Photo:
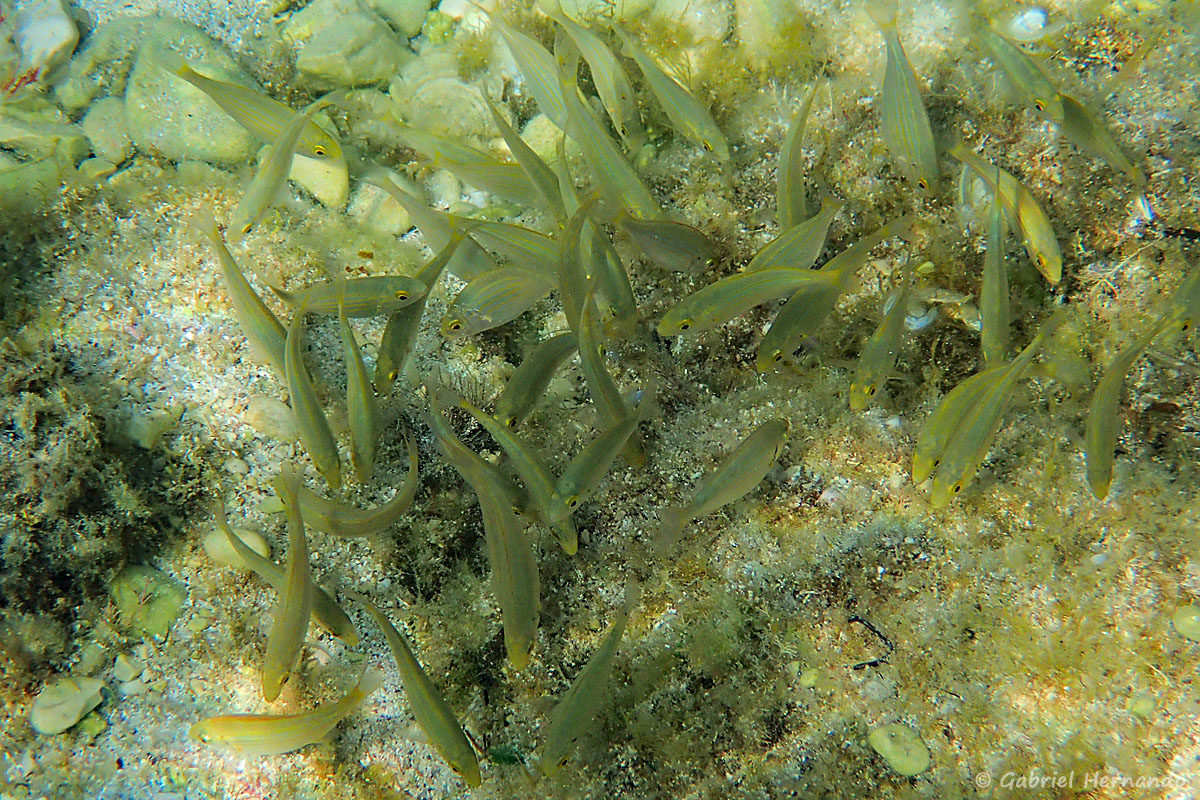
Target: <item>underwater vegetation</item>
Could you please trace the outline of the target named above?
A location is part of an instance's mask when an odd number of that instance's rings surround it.
[[[32,288],[5,304],[5,419],[2,642],[25,674],[79,673],[46,685],[36,731],[101,738],[106,712],[136,695],[107,698],[65,637],[35,653],[30,615],[98,626],[97,598],[111,594],[121,626],[103,646],[141,650],[147,683],[173,652],[194,676],[156,720],[188,774],[172,783],[182,794],[236,792],[235,762],[300,796],[403,797],[408,785],[475,796],[768,797],[968,794],[982,774],[1059,769],[1152,773],[1138,746],[1113,747],[1080,731],[1117,712],[1062,695],[1104,696],[1118,648],[1132,650],[1120,724],[1168,738],[1193,724],[1153,700],[1189,640],[1195,535],[1194,394],[1177,378],[1154,404],[1175,421],[1155,431],[1125,393],[1145,355],[1153,370],[1195,373],[1191,334],[1200,304],[1188,195],[1136,132],[1116,123],[1064,64],[1102,21],[1043,31],[998,3],[957,14],[966,55],[930,71],[915,9],[872,1],[845,12],[846,35],[832,43],[795,20],[772,35],[779,54],[764,59],[735,45],[762,33],[730,28],[713,42],[650,12],[513,7],[430,12],[416,28],[428,52],[318,62],[309,32],[298,85],[276,80],[260,91],[232,60],[168,20],[123,22],[146,41],[117,48],[99,35],[68,67],[59,102],[69,106],[84,62],[134,62],[123,102],[131,150],[87,169],[74,127],[35,154],[13,146],[15,169],[52,164],[55,192],[39,182],[38,216],[71,211],[106,230],[154,208],[152,250],[171,251],[206,299],[181,312],[210,350],[180,343],[172,368],[213,406],[205,436],[193,408],[127,412],[126,383],[101,392],[44,333],[55,325]],[[215,524],[224,572],[189,554],[168,575],[146,565],[188,546],[178,531]],[[136,119],[152,87],[192,93],[152,137]],[[1107,271],[1117,256],[1161,268],[1152,281]],[[854,45],[879,69],[838,72],[837,49]],[[1170,553],[1146,586],[1121,565]],[[418,98],[453,98],[458,115],[429,113]],[[282,561],[254,526],[286,530]],[[1109,604],[1125,601],[1131,629],[1107,625]],[[79,269],[92,294],[120,279]],[[200,117],[237,132],[219,148]],[[1155,507],[1129,536],[1125,509]],[[370,212],[342,213],[351,197],[374,197]],[[1155,530],[1171,506],[1186,529]],[[1024,580],[1058,593],[1040,607]],[[91,267],[94,255],[65,245],[61,252]]]

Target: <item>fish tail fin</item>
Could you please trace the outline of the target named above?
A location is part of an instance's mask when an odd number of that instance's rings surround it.
[[[214,240],[219,240],[220,236],[216,221],[211,212],[206,209],[200,209],[191,216],[188,221],[189,225],[207,237]]]
[[[367,668],[363,673],[355,687],[351,691],[353,702],[356,705],[381,687],[383,683],[384,677],[382,672],[373,668]]]
[[[896,28],[897,7],[896,0],[871,0],[867,4],[866,9],[871,18],[882,31],[886,33]]]
[[[677,507],[667,507],[659,510],[660,525],[655,542],[655,548],[660,554],[664,554],[677,544],[682,537],[683,527],[686,522],[685,509]]]
[[[197,74],[186,62],[181,55],[168,47],[164,47],[158,54],[158,59],[160,66],[167,71],[185,79],[189,79]]]

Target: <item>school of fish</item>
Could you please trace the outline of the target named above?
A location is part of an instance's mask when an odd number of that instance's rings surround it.
[[[898,177],[912,188],[918,210],[900,214],[823,261],[831,228],[846,202],[824,191],[819,199],[806,173],[804,143],[819,80],[793,110],[776,169],[777,234],[738,271],[721,267],[722,243],[670,215],[639,172],[635,153],[668,128],[718,172],[740,157],[709,110],[709,103],[629,32],[602,19],[586,24],[553,7],[547,13],[555,34],[552,48],[493,11],[489,23],[511,52],[529,96],[559,130],[558,159],[548,164],[519,137],[500,98],[482,97],[512,162],[392,119],[397,135],[428,165],[447,170],[478,190],[520,202],[543,223],[540,228],[460,216],[429,206],[367,160],[357,177],[382,189],[408,211],[433,255],[414,275],[337,278],[303,287],[269,287],[292,316],[285,324],[257,291],[227,245],[253,231],[285,188],[294,155],[341,160],[344,146],[318,113],[345,100],[335,92],[297,111],[252,90],[204,76],[170,53],[161,67],[196,86],[270,148],[228,224],[228,240],[206,212],[191,220],[216,255],[230,304],[252,356],[273,370],[286,392],[300,442],[315,471],[335,493],[349,475],[366,485],[376,473],[383,408],[407,384],[426,404],[419,414],[441,453],[477,498],[509,667],[522,671],[537,655],[542,602],[537,553],[527,528],[541,525],[569,556],[582,546],[574,518],[619,462],[640,469],[657,457],[643,430],[657,420],[657,375],[623,388],[606,362],[611,342],[639,337],[663,348],[665,339],[718,329],[757,307],[783,301],[753,355],[759,373],[803,369],[801,351],[819,335],[843,298],[862,289],[864,270],[875,247],[900,238],[913,251],[930,223],[920,208],[943,187],[943,171],[955,162],[990,194],[985,257],[979,283],[981,369],[947,392],[928,415],[911,452],[912,481],[930,481],[929,502],[935,510],[961,496],[987,458],[1012,400],[1072,309],[1052,302],[1025,348],[1013,355],[1006,243],[1009,232],[1018,235],[1032,265],[1052,287],[1064,279],[1064,258],[1047,199],[964,143],[939,144],[926,107],[923,82],[905,55],[903,21],[888,2],[870,2],[867,10],[879,30],[885,67],[877,101],[879,132]],[[286,515],[288,548],[283,566],[250,550],[219,513],[218,522],[235,554],[278,593],[261,666],[262,697],[272,702],[297,669],[311,622],[354,647],[361,636],[335,597],[315,584],[309,562],[308,532],[357,539],[385,534],[413,508],[421,478],[416,441],[407,431],[408,475],[390,502],[362,509],[305,485],[300,463],[283,466],[274,485]],[[411,387],[405,374],[420,330],[432,324],[447,338],[473,336],[511,322],[553,294],[568,326],[530,349],[489,411],[427,376]],[[760,423],[724,449],[688,494],[659,512],[658,528],[645,532],[646,549],[663,569],[693,522],[745,497],[770,475],[787,449],[792,422],[764,408]],[[1050,68],[982,19],[973,34],[979,48],[1025,103],[1083,151],[1105,161],[1130,190],[1140,192],[1147,178],[1097,113],[1057,88]],[[414,640],[369,599],[351,594],[383,634],[416,723],[443,762],[473,788],[486,779],[486,755],[423,666]],[[1137,359],[1166,329],[1188,330],[1200,308],[1200,271],[1195,271],[1105,370],[1092,396],[1084,438],[1087,484],[1102,501],[1112,481],[1123,381]],[[549,714],[535,771],[548,780],[564,768],[606,701],[620,646],[640,598],[639,579],[630,569],[627,595],[598,646]],[[295,715],[236,714],[204,718],[191,728],[196,740],[251,755],[284,753],[320,740],[377,689],[386,677],[370,669],[342,698]],[[881,294],[880,318],[847,376],[845,399],[855,413],[879,402],[901,356],[918,273],[903,267]],[[543,454],[521,433],[552,381],[575,357],[594,411],[595,431],[576,453]],[[346,372],[349,472],[304,353],[307,322],[315,314],[336,317]],[[704,284],[652,318],[638,304],[636,274],[620,253],[631,249],[655,267]],[[439,322],[425,319],[426,301],[445,271],[465,283]],[[351,319],[386,318],[372,366],[365,358]],[[463,443],[467,429],[492,440],[501,458],[487,459]],[[580,152],[591,182],[581,185],[564,156],[568,138]]]

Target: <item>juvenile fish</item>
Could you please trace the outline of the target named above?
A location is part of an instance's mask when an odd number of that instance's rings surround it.
[[[1146,181],[1144,173],[1140,168],[1133,164],[1116,141],[1112,133],[1099,117],[1073,98],[1066,95],[1060,95],[1063,114],[1061,124],[1063,135],[1085,152],[1104,160],[1112,167],[1122,173],[1138,188],[1144,186]]]
[[[715,471],[701,479],[691,498],[684,506],[663,508],[660,512],[660,527],[657,543],[659,551],[665,553],[681,540],[684,526],[694,519],[705,516],[728,504],[738,500],[759,485],[781,454],[790,426],[786,419],[774,418],[760,425],[725,458]]]
[[[993,211],[988,234],[981,286],[981,346],[984,364],[989,366],[1002,363],[1006,357],[1009,349],[1011,316],[1007,271],[1003,249],[1006,230],[1002,203],[998,196],[993,194]],[[997,185],[1000,180],[997,172]]]
[[[378,448],[379,432],[378,428],[379,410],[373,387],[357,341],[343,309],[339,308],[339,327],[347,376],[347,412],[349,419],[351,450],[351,462],[359,483],[368,483],[373,473]]]
[[[897,29],[895,0],[868,3],[868,10],[884,37],[887,59],[880,110],[881,129],[884,141],[904,176],[924,193],[937,183],[939,173],[936,149],[928,116],[921,95],[920,84],[902,46]]]
[[[541,158],[524,140],[503,115],[487,94],[483,93],[483,99],[487,106],[495,124],[520,167],[521,167],[535,191],[543,208],[557,220],[561,222],[567,215],[559,188],[557,177]]]
[[[210,78],[196,72],[172,51],[164,49],[162,53],[166,69],[200,89],[237,122],[258,138],[270,142],[276,142],[296,113],[293,109],[250,88]],[[306,157],[336,161],[341,159],[343,154],[339,142],[310,118],[303,126],[296,140],[295,151]]]
[[[703,232],[687,224],[665,219],[639,219],[623,213],[618,219],[617,223],[644,256],[666,269],[694,273],[703,269],[715,256],[715,245]]]
[[[415,277],[403,276],[373,276],[343,280],[343,311],[348,318],[365,318],[390,314],[414,303],[426,293],[427,287]],[[272,286],[272,291],[294,308],[305,308],[310,313],[332,315],[339,314],[338,282],[320,282],[292,293]]]
[[[377,607],[363,596],[355,596],[358,601],[374,619],[384,634],[393,655],[414,719],[443,760],[472,788],[481,785],[481,777],[477,757],[459,722],[443,696],[424,671],[406,639]]]
[[[210,241],[216,252],[229,293],[234,314],[247,339],[250,350],[256,358],[271,365],[282,380],[286,376],[285,357],[287,332],[277,318],[250,284],[227,248],[217,228],[215,221],[209,212],[200,212],[191,221]]]
[[[843,206],[841,202],[828,196],[823,199],[820,210],[812,217],[803,219],[787,228],[781,228],[779,235],[760,250],[745,267],[746,272],[777,267],[804,269],[810,268],[824,248],[828,237],[828,231],[833,219]]]
[[[638,599],[637,583],[630,583],[625,600],[608,632],[595,652],[560,699],[551,713],[545,741],[539,761],[539,769],[546,778],[552,778],[567,764],[578,740],[592,725],[593,719],[609,695],[608,684],[611,676],[613,661],[628,623],[629,616]]]
[[[884,315],[879,325],[863,346],[850,387],[849,404],[852,411],[858,412],[864,410],[875,396],[879,388],[894,369],[900,341],[903,333],[911,284],[907,284],[893,291],[883,303]]]
[[[559,79],[559,71],[554,56],[533,38],[516,30],[506,23],[500,15],[489,11],[488,15],[501,34],[525,80],[526,86],[542,112],[560,129],[566,130],[568,115],[564,91]]]
[[[1118,407],[1125,378],[1134,364],[1157,335],[1163,331],[1171,321],[1171,317],[1163,317],[1151,326],[1129,345],[1118,353],[1106,368],[1094,391],[1090,404],[1085,429],[1085,453],[1087,481],[1095,496],[1101,500],[1106,498],[1111,484],[1114,461],[1114,453],[1121,422]]]
[[[915,445],[912,463],[912,477],[915,484],[921,484],[940,466],[943,454],[964,415],[990,387],[995,385],[1012,363],[1007,363],[987,368],[965,379],[946,394],[934,409],[922,430]]]
[[[497,221],[475,220],[455,215],[447,215],[452,223],[460,230],[482,246],[504,256],[516,266],[538,272],[549,277],[556,275],[559,246],[555,240],[537,231],[517,225]]]
[[[410,462],[405,481],[391,500],[375,508],[362,509],[324,497],[303,486],[299,487],[297,494],[302,517],[308,526],[331,535],[349,538],[360,538],[375,535],[387,530],[410,509],[419,486],[418,473],[418,453],[415,443],[409,435],[404,433]]]
[[[1036,62],[1020,47],[989,27],[981,26],[976,33],[984,48],[1025,102],[1043,116],[1057,123],[1061,123],[1065,114],[1058,90],[1041,66]]]
[[[804,268],[775,267],[733,274],[704,287],[680,301],[663,316],[657,328],[658,335],[665,337],[704,331],[723,325],[754,307],[814,284],[828,284],[831,278],[824,270],[816,271]]]
[[[793,116],[780,152],[777,170],[777,221],[780,231],[785,231],[804,220],[808,215],[808,201],[802,145],[808,117],[819,85],[815,81],[807,96]]]
[[[556,285],[540,271],[514,266],[503,266],[475,278],[463,288],[450,305],[441,325],[441,334],[447,338],[473,335],[505,324],[515,319],[548,294]]]
[[[352,647],[357,645],[359,638],[350,619],[331,596],[315,582],[310,587],[312,594],[312,619],[323,629]],[[286,570],[246,545],[228,525],[223,507],[217,519],[218,524],[231,546],[247,567],[278,592],[282,591],[286,583]]]
[[[285,507],[289,544],[287,553],[284,580],[274,614],[263,663],[261,679],[264,700],[272,703],[279,695],[282,685],[298,662],[311,616],[313,595],[308,546],[296,494],[299,477],[286,465],[275,481],[275,488]]]
[[[616,424],[604,431],[586,445],[569,463],[555,483],[550,510],[552,519],[559,520],[573,513],[580,503],[593,493],[608,473],[612,464],[623,449],[636,427],[637,419],[631,417]]]
[[[542,399],[551,380],[561,366],[578,348],[576,336],[568,332],[545,339],[527,356],[509,379],[496,405],[495,416],[504,427],[513,428],[519,425]]]
[[[431,391],[430,426],[446,458],[476,493],[482,511],[486,546],[491,573],[491,586],[500,607],[507,656],[514,669],[522,670],[528,665],[536,638],[540,614],[539,577],[532,543],[515,511],[515,490],[492,464],[464,446],[447,424],[436,391]]]
[[[306,314],[305,309],[298,309],[294,314],[287,333],[285,352],[285,365],[290,403],[296,423],[299,438],[317,470],[335,490],[341,487],[341,470],[337,444],[318,396],[315,386],[302,357],[303,320]]]
[[[289,752],[324,740],[330,731],[383,683],[381,674],[369,669],[363,675],[356,686],[340,700],[320,706],[313,711],[290,715],[240,714],[211,717],[194,724],[188,733],[191,737],[205,744],[227,748],[248,756],[274,755]]]
[[[295,113],[269,148],[263,161],[235,210],[230,223],[230,230],[239,235],[247,234],[260,220],[281,193],[291,172],[298,141],[315,113],[344,96],[343,92],[335,92],[312,103],[303,111]]]
[[[627,401],[607,369],[604,359],[604,341],[600,326],[599,315],[594,297],[590,293],[585,299],[579,322],[579,341],[580,367],[599,418],[604,426],[611,427],[626,419],[640,414]],[[622,456],[629,465],[636,467],[644,466],[646,458],[641,438],[636,431],[631,434],[622,451]]]
[[[645,78],[648,85],[676,132],[698,144],[724,162],[730,161],[730,152],[724,136],[707,109],[689,90],[669,75],[630,37],[618,28],[614,29],[627,51],[637,63]]]
[[[1009,218],[1020,231],[1031,259],[1038,271],[1053,285],[1061,279],[1062,267],[1062,256],[1053,228],[1048,216],[1029,190],[1012,175],[989,164],[977,155],[967,150],[961,144],[957,144],[947,152],[978,174],[999,197]]]
[[[496,160],[484,152],[452,140],[405,125],[395,128],[400,138],[417,152],[426,156],[433,167],[446,170],[465,183],[482,191],[522,203],[527,201],[529,193],[533,188],[520,165]]]

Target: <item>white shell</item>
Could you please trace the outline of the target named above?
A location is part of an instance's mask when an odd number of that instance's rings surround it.
[[[15,16],[13,40],[21,55],[21,67],[22,73],[37,69],[39,76],[43,76],[68,60],[74,51],[79,39],[78,29],[68,12],[64,0],[37,0],[22,8]]]

